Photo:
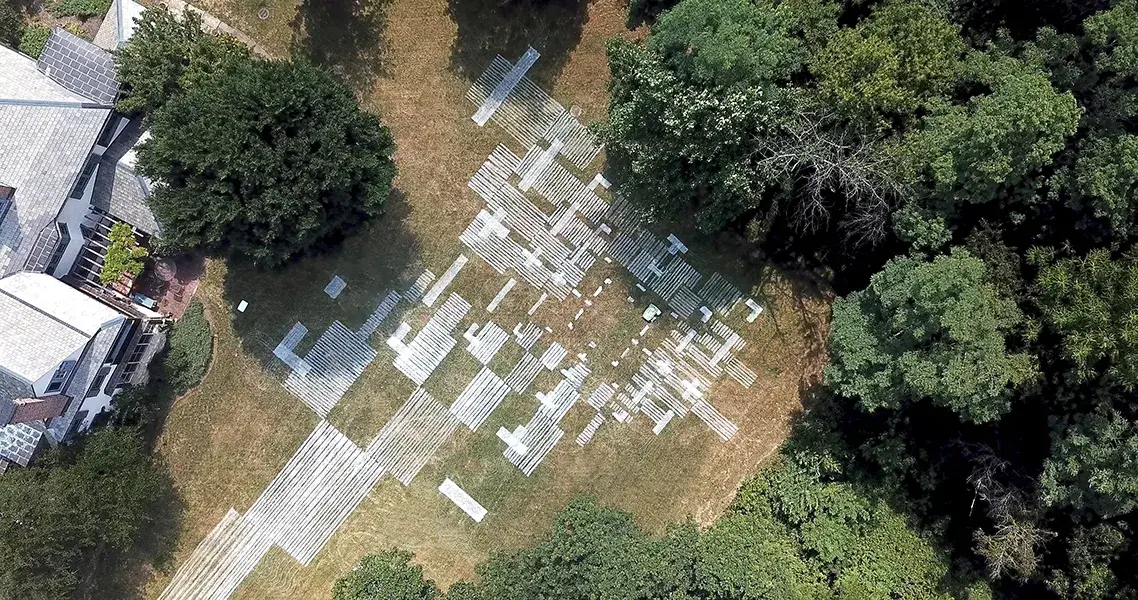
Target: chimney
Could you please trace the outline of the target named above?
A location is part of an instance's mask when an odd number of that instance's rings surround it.
[[[70,398],[64,394],[55,395],[37,398],[26,398],[13,401],[13,411],[9,424],[23,423],[33,421],[43,421],[60,416],[66,408]]]

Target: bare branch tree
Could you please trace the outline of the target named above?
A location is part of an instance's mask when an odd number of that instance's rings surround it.
[[[835,120],[829,115],[803,109],[798,111],[780,135],[762,139],[758,145],[756,162],[759,167],[781,173],[796,184],[797,193],[793,220],[803,231],[815,231],[830,224],[833,199],[838,198],[845,203],[847,215],[838,226],[855,245],[876,244],[885,238],[890,210],[901,199],[907,197],[908,189],[893,176],[889,158],[871,136],[858,134],[842,127],[834,128],[823,126]]]
[[[975,466],[967,481],[974,491],[972,506],[973,510],[978,499],[987,505],[986,514],[996,527],[992,534],[980,528],[974,532],[975,552],[985,559],[989,577],[994,580],[1004,576],[1020,581],[1027,581],[1037,573],[1041,558],[1037,553],[1037,548],[1057,535],[1037,525],[1038,516],[1027,501],[1020,487],[1004,483],[1008,478],[1017,477],[1009,462],[995,455],[990,447],[982,445],[969,445],[964,450]]]

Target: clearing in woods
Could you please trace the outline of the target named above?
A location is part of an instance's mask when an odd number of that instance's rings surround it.
[[[331,253],[273,272],[214,261],[200,292],[218,331],[214,365],[202,385],[172,407],[158,445],[186,505],[171,572],[153,574],[146,595],[157,598],[229,511],[259,515],[258,499],[314,430],[338,439],[347,461],[372,450],[389,474],[357,474],[358,503],[323,543],[320,533],[270,545],[234,593],[235,598],[326,598],[332,583],[364,554],[396,545],[414,551],[428,575],[443,585],[473,575],[474,566],[494,551],[520,548],[546,529],[556,513],[576,493],[595,493],[604,502],[631,511],[645,528],[657,530],[689,515],[709,524],[728,503],[739,483],[779,445],[824,357],[826,297],[771,269],[755,269],[724,244],[675,231],[691,248],[682,251],[653,229],[665,246],[654,263],[637,263],[635,253],[654,251],[646,234],[622,260],[615,233],[580,280],[542,286],[526,280],[527,263],[501,274],[488,264],[498,252],[479,244],[523,222],[517,211],[467,186],[491,154],[521,163],[505,184],[526,187],[525,173],[562,169],[584,186],[603,165],[553,157],[559,167],[540,162],[557,142],[539,139],[531,150],[493,119],[480,128],[471,119],[485,93],[471,102],[468,89],[498,56],[516,62],[531,44],[542,53],[526,76],[583,121],[597,120],[605,108],[607,69],[603,42],[624,31],[624,6],[607,0],[592,4],[403,0],[371,5],[344,0],[293,2],[208,0],[202,6],[281,55],[293,48],[337,69],[394,131],[400,177],[386,215]],[[669,279],[644,269],[668,271],[671,281],[690,281],[688,271],[679,272],[679,256],[700,278],[690,285],[697,295],[716,272],[740,289],[740,301],[700,324],[701,312],[675,320],[672,306],[684,313],[684,292],[638,290],[638,282]],[[551,215],[546,227],[588,246],[587,231],[571,229],[577,218],[555,218],[539,183],[517,194]],[[688,341],[703,376],[681,374],[684,324],[696,329]],[[529,355],[556,365],[513,380],[508,375]],[[671,375],[701,384],[669,397],[662,391]],[[482,381],[465,412],[452,405],[472,381]],[[665,311],[647,330],[639,314],[650,301]],[[428,308],[416,295],[454,276]],[[332,362],[304,361],[322,336]],[[457,506],[478,514],[449,478],[487,511],[480,523]],[[528,257],[571,269],[584,252],[572,258]],[[766,309],[753,324],[746,321],[751,297]],[[593,394],[600,383],[616,384],[610,401]],[[619,416],[632,401],[654,406],[630,411],[628,424]],[[577,437],[601,414],[604,420],[582,443]],[[645,387],[643,363],[663,374]],[[309,368],[321,374],[319,390],[305,382]],[[526,351],[527,324],[542,336]],[[565,431],[537,465],[553,431]],[[510,457],[507,444],[533,445]],[[414,435],[383,429],[396,421]],[[247,299],[250,309],[242,315],[232,307]],[[647,357],[670,342],[673,353]],[[557,414],[550,427],[534,415]],[[300,341],[278,346],[291,330]],[[601,185],[594,196],[613,204]],[[500,397],[500,404],[485,405],[485,398]]]

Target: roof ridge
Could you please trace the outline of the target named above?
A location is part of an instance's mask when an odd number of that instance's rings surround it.
[[[0,105],[58,108],[106,109],[114,109],[113,104],[103,104],[95,102],[64,101],[52,100],[9,99],[5,98],[0,98]]]
[[[69,329],[90,340],[96,334],[90,334],[53,315],[15,295],[4,289],[0,289],[0,293],[58,323],[63,325]]]

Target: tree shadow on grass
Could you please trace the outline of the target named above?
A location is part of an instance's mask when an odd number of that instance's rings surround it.
[[[292,51],[336,72],[350,85],[359,91],[365,92],[373,86],[377,78],[389,74],[388,55],[388,44],[384,34],[386,28],[389,0],[302,0],[290,25],[293,31]]]
[[[406,289],[409,277],[413,281],[419,259],[419,243],[403,224],[410,212],[410,205],[402,191],[394,189],[385,205],[384,213],[352,232],[344,239],[278,269],[263,269],[241,259],[229,260],[224,294],[231,307],[247,300],[249,309],[233,318],[233,327],[245,350],[258,359],[266,370],[282,373],[288,368],[272,354],[275,347],[295,323],[302,322],[309,332],[296,350],[301,356],[333,321],[341,321],[348,329],[356,330],[376,308],[388,291]],[[333,276],[340,276],[348,286],[335,300],[323,291]]]
[[[544,87],[548,87],[562,70],[570,53],[579,42],[588,11],[588,0],[449,0],[448,9],[458,29],[451,53],[451,68],[458,74],[472,80],[476,79],[490,64],[495,55],[499,54],[513,63],[532,45],[542,56],[529,72],[528,77]]]

